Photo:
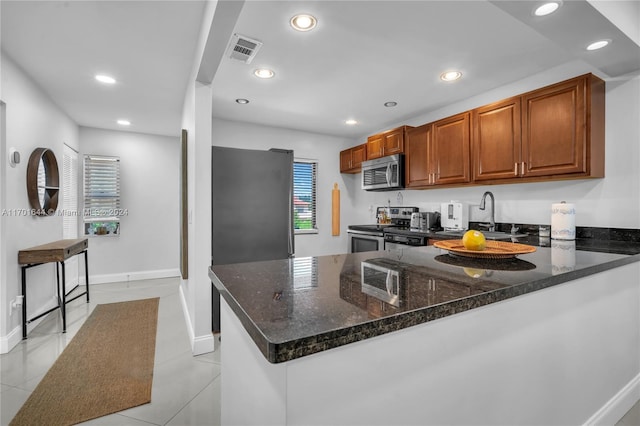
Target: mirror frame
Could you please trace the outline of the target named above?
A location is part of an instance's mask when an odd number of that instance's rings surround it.
[[[46,216],[53,215],[57,209],[58,204],[59,182],[59,173],[57,160],[53,152],[47,148],[37,148],[31,153],[27,167],[27,191],[29,202],[36,216]],[[41,206],[38,190],[38,173],[40,160],[42,160],[45,173],[45,185],[44,204]]]

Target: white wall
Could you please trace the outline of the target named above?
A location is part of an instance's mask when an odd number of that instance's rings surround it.
[[[210,84],[203,84],[195,80],[201,66],[201,62],[212,28],[212,23],[218,7],[217,1],[208,1],[204,13],[191,76],[188,83],[182,111],[182,127],[188,131],[187,154],[188,216],[188,279],[181,280],[180,293],[193,354],[197,355],[215,350],[216,342],[212,335],[211,308],[211,282],[208,276],[208,268],[211,263],[211,214],[211,168],[210,164],[211,118],[212,93]]]
[[[170,276],[177,276],[179,272],[179,262],[180,138],[80,127],[80,160],[82,165],[82,156],[88,154],[120,157],[121,189],[121,207],[129,213],[121,218],[119,237],[89,237],[89,261],[90,283],[97,283]]]
[[[348,140],[342,138],[287,129],[231,121],[213,118],[212,145],[247,149],[266,150],[272,148],[289,149],[294,151],[294,158],[318,160],[317,179],[317,214],[318,234],[299,234],[295,236],[295,253],[297,257],[343,253],[347,251],[347,226],[350,221],[352,206],[351,201],[353,196],[345,186],[339,170],[339,151]],[[332,226],[331,218],[332,204],[331,195],[334,183],[338,183],[341,194],[341,230],[339,236],[331,236]]]
[[[42,244],[62,238],[62,216],[40,217],[10,214],[13,209],[30,209],[26,186],[26,169],[30,153],[39,146],[51,149],[57,157],[60,173],[62,168],[62,151],[65,143],[78,150],[78,126],[2,51],[1,62],[0,98],[6,105],[6,125],[2,151],[8,152],[9,148],[14,147],[21,153],[22,161],[14,167],[4,166],[5,177],[0,183],[4,204],[3,208],[7,210],[2,218],[1,237],[4,248],[0,278],[0,352],[5,353],[21,340],[21,311],[8,312],[9,302],[21,293],[20,267],[17,262],[17,254],[19,250]],[[28,315],[31,317],[55,305],[56,284],[54,263],[29,269],[27,273],[28,293]],[[7,162],[7,156],[1,156],[0,161]]]
[[[496,222],[543,224],[550,224],[550,207],[552,203],[562,201],[575,202],[577,211],[576,226],[631,228],[640,228],[640,169],[638,165],[640,158],[640,128],[637,121],[640,116],[640,76],[606,80],[606,130],[605,179],[597,179],[485,186],[459,188],[400,191],[405,206],[417,206],[426,211],[439,210],[440,203],[452,200],[460,200],[471,204],[471,221],[488,221],[488,214],[477,209],[483,192],[490,189],[496,197]],[[545,72],[418,117],[401,124],[417,126],[499,100],[590,72],[599,75],[582,62],[574,62]],[[393,206],[397,204],[398,192],[375,193],[358,190],[360,174],[353,177],[345,177],[345,181],[355,196],[356,213],[351,219],[351,223],[374,223],[374,214],[369,212],[370,206],[386,205],[389,199]],[[364,138],[352,141],[351,145],[362,143]]]

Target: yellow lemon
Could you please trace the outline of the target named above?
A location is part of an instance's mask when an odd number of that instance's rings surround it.
[[[463,269],[465,273],[469,276],[473,278],[479,278],[483,275],[484,275],[485,270],[481,269],[479,269],[464,267]]]
[[[468,250],[481,251],[485,249],[486,243],[485,235],[481,232],[476,230],[468,230],[463,236],[462,240],[464,247]]]

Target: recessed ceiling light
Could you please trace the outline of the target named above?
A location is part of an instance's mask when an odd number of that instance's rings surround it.
[[[389,102],[385,102],[384,105],[386,107],[393,107],[397,106],[397,102],[393,101],[387,101]]]
[[[597,50],[603,48],[609,44],[611,40],[599,40],[588,45],[586,48],[588,51]]]
[[[116,81],[113,77],[106,75],[96,75],[95,78],[98,81],[102,83],[109,84],[114,84],[117,82]]]
[[[240,99],[236,99],[235,102],[239,104],[248,104],[249,102],[249,100],[242,98],[238,98]]]
[[[117,119],[117,124],[121,125],[122,126],[129,126],[131,124],[130,121],[129,121],[125,119],[119,119],[118,121]]]
[[[269,69],[256,69],[253,74],[260,78],[267,79],[271,78],[275,75],[274,71],[273,71]]]
[[[446,81],[454,81],[459,79],[462,75],[462,73],[458,71],[447,71],[449,72],[445,72],[440,75],[441,80]]]
[[[290,25],[297,31],[309,31],[316,27],[317,21],[315,17],[311,15],[305,14],[299,14],[292,17],[290,21]]]
[[[349,119],[345,121],[345,124],[350,125],[354,125],[358,123],[356,120],[352,119]]]
[[[550,14],[554,12],[559,8],[560,4],[559,2],[549,2],[544,4],[543,4],[535,9],[534,14],[537,16],[544,16]]]

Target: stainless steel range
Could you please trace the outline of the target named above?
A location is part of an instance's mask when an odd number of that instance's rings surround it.
[[[418,228],[411,226],[398,226],[384,230],[384,248],[388,249],[401,248],[398,246],[424,246],[428,245],[429,238],[430,234],[441,229],[440,222],[440,215],[436,212],[425,212],[419,213],[420,217],[421,226]],[[414,214],[414,220],[416,215]]]
[[[403,228],[409,228],[412,213],[420,211],[417,207],[378,207],[376,217],[386,216],[391,223],[384,223],[361,225],[352,225],[348,226],[349,243],[349,253],[384,250],[385,241],[384,237],[385,231],[396,227]]]

